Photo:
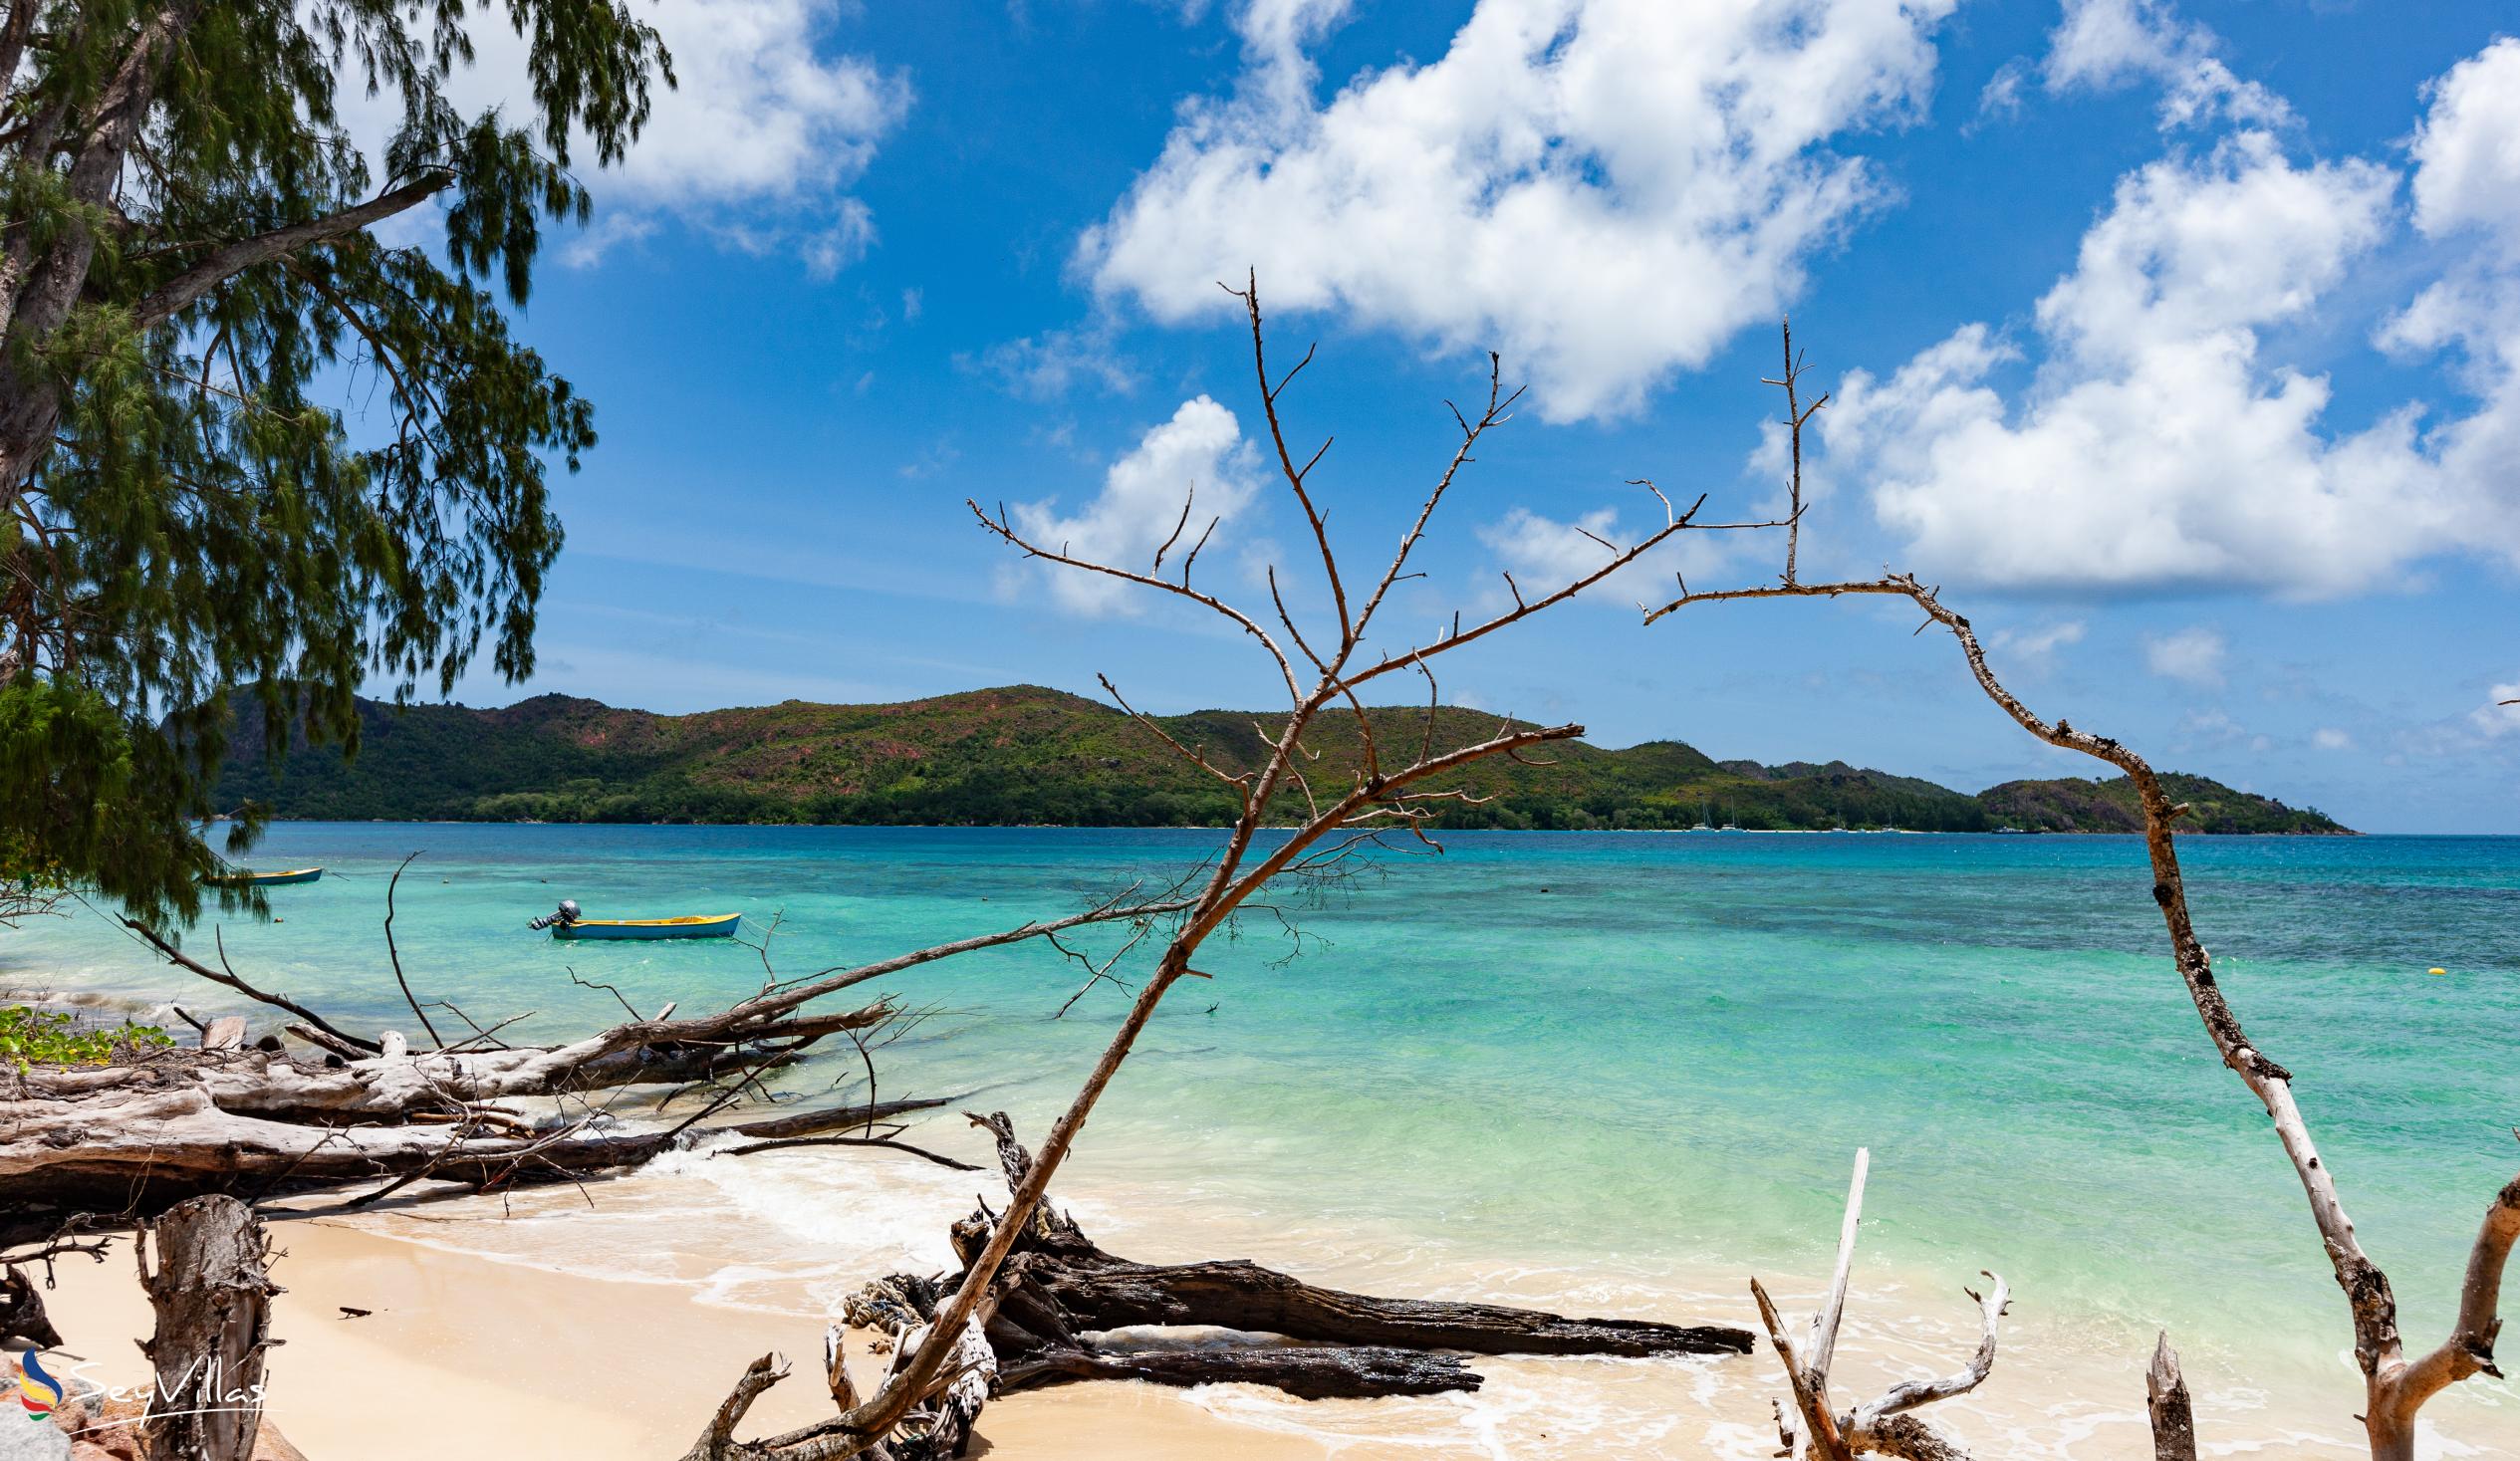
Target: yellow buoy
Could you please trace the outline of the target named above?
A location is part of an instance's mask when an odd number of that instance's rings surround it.
[[[2446,975],[2446,970],[2439,967],[2434,967],[2427,970],[2428,974],[2434,976],[2442,976]]]

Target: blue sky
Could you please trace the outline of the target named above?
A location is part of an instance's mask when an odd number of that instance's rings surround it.
[[[1646,524],[1640,475],[1733,517],[1774,507],[1776,317],[1789,309],[1828,408],[1815,424],[1804,576],[1914,568],[1992,637],[1995,664],[2033,704],[2192,769],[2385,831],[2520,832],[2520,42],[2506,6],[2300,0],[1999,4],[1986,0],[1484,0],[1398,6],[1362,0],[978,0],[855,6],[828,0],[656,0],[682,79],[625,167],[598,177],[592,227],[556,241],[521,332],[597,402],[602,443],[558,490],[570,542],[547,593],[535,679],[459,687],[476,705],[556,690],[668,712],[784,699],[888,700],[1022,681],[1093,693],[1099,671],[1151,710],[1269,704],[1269,667],[1207,623],[1043,577],[974,529],[961,500],[1002,501],[1044,532],[1133,560],[1162,540],[1188,484],[1226,518],[1200,567],[1209,587],[1251,601],[1262,563],[1301,564],[1303,525],[1249,446],[1259,419],[1245,337],[1214,279],[1255,267],[1282,357],[1322,353],[1283,404],[1296,437],[1338,436],[1316,482],[1352,560],[1380,562],[1451,446],[1446,400],[1478,388],[1490,346],[1533,395],[1458,486],[1391,626],[1403,636],[1599,559],[1578,526],[1614,536]],[[1446,697],[1531,718],[1579,719],[1605,745],[1675,736],[1723,758],[1846,759],[1967,788],[2088,768],[2023,738],[1965,682],[1953,647],[1875,606],[1701,607],[1645,629],[1633,607],[1684,567],[1693,585],[1773,577],[1782,545],[1692,538],[1642,572],[1453,662]],[[495,99],[503,57],[491,46],[469,87]]]

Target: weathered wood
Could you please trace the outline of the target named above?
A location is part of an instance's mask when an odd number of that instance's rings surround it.
[[[2155,1461],[2197,1461],[2197,1440],[2193,1419],[2191,1397],[2180,1370],[2175,1352],[2168,1344],[2165,1332],[2161,1334],[2146,1373],[2146,1397]]]
[[[61,1344],[63,1339],[50,1321],[41,1293],[25,1272],[17,1268],[0,1269],[0,1344],[50,1349]]]
[[[1226,1348],[1166,1349],[1138,1348],[1061,1348],[1036,1350],[1001,1366],[999,1389],[1003,1393],[1090,1380],[1125,1379],[1182,1387],[1216,1383],[1262,1384],[1304,1399],[1364,1398],[1473,1391],[1483,1380],[1457,1356],[1389,1346],[1255,1345]]]
[[[200,1048],[207,1051],[235,1050],[244,1047],[248,1026],[243,1016],[224,1016],[212,1020],[202,1033]]]
[[[1839,1412],[1828,1396],[1836,1342],[1843,1321],[1869,1163],[1869,1151],[1859,1149],[1844,1211],[1838,1255],[1829,1290],[1799,1345],[1764,1286],[1755,1277],[1749,1282],[1752,1296],[1787,1379],[1793,1406],[1773,1401],[1783,1455],[1820,1461],[1849,1461],[1870,1453],[1915,1461],[1968,1461],[1966,1451],[1910,1411],[1973,1391],[1990,1376],[1997,1352],[2000,1322],[2008,1307],[2009,1289],[2002,1277],[1987,1271],[1988,1292],[1965,1291],[1981,1310],[1982,1339],[1963,1368],[1947,1375],[1900,1382],[1870,1403]]]
[[[1062,1262],[1037,1268],[1036,1279],[1079,1329],[1107,1330],[1133,1326],[1212,1326],[1346,1345],[1382,1345],[1487,1354],[1606,1354],[1628,1356],[1749,1352],[1752,1337],[1744,1330],[1712,1326],[1683,1326],[1647,1321],[1567,1318],[1549,1313],[1494,1305],[1377,1297],[1318,1287],[1246,1260],[1146,1266],[1114,1259],[1107,1267],[1079,1268]]]
[[[143,1226],[137,1244],[141,1281],[156,1315],[152,1337],[141,1345],[154,1370],[155,1396],[143,1429],[147,1454],[156,1461],[249,1461],[262,1420],[264,1355],[270,1346],[271,1298],[280,1291],[267,1278],[267,1236],[249,1207],[230,1196],[205,1196],[179,1204]]]
[[[0,1243],[39,1238],[73,1213],[147,1213],[204,1193],[241,1192],[263,1199],[355,1184],[421,1178],[482,1188],[570,1179],[639,1165],[696,1136],[663,1129],[601,1129],[586,1120],[519,1134],[514,1117],[495,1111],[452,1123],[325,1127],[223,1111],[199,1084],[163,1090],[120,1090],[70,1100],[32,1099],[0,1104]],[[869,1119],[863,1106],[784,1114],[764,1123],[785,1132],[856,1127]],[[706,1134],[754,1135],[757,1126],[738,1123],[707,1128]]]
[[[1173,1265],[1142,1265],[1108,1253],[1086,1236],[1070,1216],[1046,1201],[1036,1205],[1015,1251],[1026,1259],[1018,1286],[1045,1296],[1072,1330],[1110,1330],[1133,1326],[1201,1326],[1278,1335],[1332,1344],[1446,1350],[1480,1354],[1608,1354],[1628,1356],[1750,1352],[1751,1334],[1734,1328],[1602,1319],[1570,1319],[1546,1312],[1483,1304],[1384,1298],[1319,1287],[1242,1259]],[[1020,1183],[1033,1164],[1004,1111],[968,1116],[992,1134],[1010,1188]],[[955,1226],[951,1242],[967,1264],[994,1225],[983,1210]]]
[[[1306,1398],[1413,1395],[1477,1389],[1481,1381],[1465,1354],[1612,1354],[1633,1356],[1747,1352],[1751,1337],[1738,1329],[1576,1318],[1503,1306],[1386,1298],[1322,1288],[1244,1260],[1149,1266],[1108,1254],[1056,1205],[1045,1200],[1030,1207],[978,1315],[998,1368],[1000,1392],[1098,1379],[1135,1379],[1164,1384],[1256,1383]],[[931,1324],[998,1236],[1001,1218],[984,1207],[954,1225],[950,1239],[966,1273],[896,1276],[870,1284],[849,1302],[850,1323],[891,1334]],[[1115,1342],[1090,1336],[1138,1327],[1200,1327],[1282,1337],[1288,1341],[1174,1348]],[[1002,1111],[969,1117],[992,1134],[1010,1188],[1023,1183],[1037,1168]]]

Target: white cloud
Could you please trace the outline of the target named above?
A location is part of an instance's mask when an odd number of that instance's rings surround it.
[[[2076,265],[2038,304],[2034,320],[2045,356],[2027,387],[2008,399],[1994,377],[2019,352],[1984,325],[1968,325],[1884,379],[1856,371],[1817,423],[1837,473],[1871,476],[1876,513],[1929,573],[2002,586],[2125,590],[2257,588],[2300,597],[2353,593],[2398,581],[2417,558],[2477,542],[2479,502],[2491,492],[2481,474],[2444,473],[2411,405],[2351,433],[2327,428],[2328,378],[2262,359],[2261,330],[2301,319],[2390,233],[2396,176],[2363,160],[2293,162],[2266,131],[2241,130],[2202,155],[2174,154],[2122,178],[2110,208],[2084,237]]]
[[[881,140],[905,116],[912,97],[906,77],[860,56],[835,54],[831,31],[849,8],[840,0],[649,0],[634,12],[657,29],[670,55],[679,86],[651,88],[651,117],[620,165],[599,168],[591,144],[573,146],[573,163],[596,197],[596,223],[563,254],[569,263],[593,263],[611,246],[649,235],[659,219],[670,216],[746,250],[794,252],[818,273],[830,273],[860,258],[876,237],[872,213],[849,192],[871,163]],[[467,115],[498,105],[521,117],[526,104],[529,44],[502,21],[473,27],[476,63],[448,79],[447,93]],[[345,120],[362,138],[381,139],[395,119],[392,100],[365,98],[359,85],[343,86]]]
[[[2322,727],[2314,732],[2312,739],[2315,748],[2328,751],[2351,751],[2357,746],[2354,739],[2346,730],[2330,727]]]
[[[1091,383],[1108,393],[1125,394],[1135,389],[1139,379],[1130,360],[1117,348],[1112,324],[1106,319],[1075,328],[1053,330],[992,345],[977,357],[957,356],[958,366],[992,375],[1011,393],[1037,399],[1062,397],[1078,384]]]
[[[2431,104],[2410,147],[2417,164],[2412,190],[2416,222],[2427,233],[2438,237],[2472,225],[2497,232],[2509,248],[2520,248],[2520,40],[2503,37],[2455,67],[2426,88]]]
[[[2203,626],[2192,626],[2167,635],[2147,638],[2145,646],[2146,662],[2154,674],[2200,686],[2219,686],[2223,681],[2223,664],[2228,648],[2226,640],[2219,632]]]
[[[1036,546],[1143,574],[1183,520],[1185,496],[1191,503],[1186,522],[1162,567],[1174,574],[1213,518],[1230,525],[1255,497],[1257,457],[1231,411],[1204,394],[1184,402],[1170,419],[1149,429],[1136,447],[1110,466],[1100,495],[1071,514],[1062,514],[1055,499],[1012,508],[1013,526]],[[1085,614],[1134,613],[1156,592],[1058,564],[1039,565],[1057,604]]]
[[[1234,308],[1215,286],[1257,267],[1266,303],[1327,310],[1445,349],[1495,346],[1531,375],[1541,411],[1556,420],[1630,412],[1660,377],[1702,362],[1744,324],[1773,318],[1801,284],[1804,260],[1888,192],[1864,161],[1827,150],[1851,130],[1912,117],[1931,90],[1936,58],[1928,36],[1956,0],[1805,0],[1791,7],[1742,0],[1482,0],[1439,60],[1359,74],[1324,106],[1305,46],[1347,11],[1345,0],[1250,0],[1239,13],[1247,70],[1234,96],[1191,102],[1157,161],[1080,246],[1079,261],[1105,297],[1132,296],[1156,319],[1176,324]]]
[[[2159,120],[2163,128],[2202,123],[2220,117],[2241,122],[2272,126],[2292,120],[2290,106],[2259,84],[2238,79],[2215,54],[2220,42],[2206,26],[2181,20],[2168,0],[2066,0],[2063,21],[2051,37],[2050,50],[2040,70],[2051,93],[2114,89],[2148,79],[2164,88]]]
[[[2086,624],[2081,619],[2047,623],[2034,628],[2019,630],[2007,628],[1997,629],[1988,636],[1987,647],[1997,655],[2034,671],[2043,670],[2053,661],[2058,650],[2064,646],[2081,642],[2086,634]]]
[[[1607,506],[1563,522],[1519,507],[1477,530],[1479,541],[1495,555],[1502,572],[1512,575],[1521,598],[1530,602],[1592,574],[1662,524],[1661,508],[1655,504],[1650,517],[1639,517],[1633,527],[1623,522],[1620,510]],[[1624,609],[1640,603],[1667,603],[1677,592],[1675,575],[1710,576],[1730,555],[1722,534],[1682,533],[1663,543],[1589,591],[1582,602],[1607,604]],[[1483,603],[1510,608],[1515,591],[1499,584]]]
[[[2444,279],[2428,288],[2381,333],[2381,345],[2402,354],[2455,349],[2463,354],[2466,382],[2479,400],[2476,410],[2439,431],[2438,454],[2448,476],[2470,493],[2470,533],[2520,559],[2520,41],[2503,38],[2456,66],[2425,89],[2430,105],[2410,148],[2416,164],[2411,185],[2416,226],[2427,238],[2462,251]]]

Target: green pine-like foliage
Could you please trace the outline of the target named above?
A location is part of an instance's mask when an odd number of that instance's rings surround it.
[[[526,300],[545,221],[587,216],[579,168],[618,161],[647,116],[650,84],[671,80],[661,45],[630,0],[12,0],[0,9],[0,877],[91,885],[157,923],[192,912],[216,856],[195,833],[235,698],[253,701],[259,724],[306,740],[356,743],[359,685],[450,686],[485,640],[506,675],[529,672],[536,603],[562,534],[545,492],[547,462],[574,467],[595,438],[589,404],[511,332],[505,306]],[[445,86],[483,27],[513,28],[531,53],[524,92],[503,109],[460,111]],[[387,136],[354,138],[341,120],[345,88],[377,98],[393,120]],[[375,226],[418,209],[434,228],[433,243],[385,242]]]
[[[257,800],[294,819],[1129,826],[1214,825],[1232,820],[1232,794],[1112,707],[1054,690],[1020,685],[886,705],[784,704],[668,717],[551,694],[498,710],[361,703],[363,752],[355,763],[302,742],[275,761],[256,727],[243,727],[219,788],[222,801]],[[2125,783],[2010,783],[1980,797],[1846,764],[1717,762],[1673,740],[1609,751],[1580,741],[1551,746],[1538,766],[1500,758],[1472,765],[1456,782],[1492,802],[1444,805],[1439,825],[1458,828],[1682,829],[1705,823],[1763,830],[2131,831],[2116,809],[2134,804]],[[2333,820],[2196,778],[2169,777],[2173,793],[2198,808],[2189,831],[2343,833]],[[1167,733],[1231,773],[1258,763],[1269,718],[1245,712],[1205,711],[1160,720]],[[1362,745],[1352,718],[1328,714],[1308,744],[1320,757],[1306,768],[1318,785],[1344,784]],[[1425,729],[1422,706],[1371,709],[1378,742],[1414,751]],[[1497,728],[1496,716],[1449,706],[1435,713],[1438,746],[1482,739]]]

